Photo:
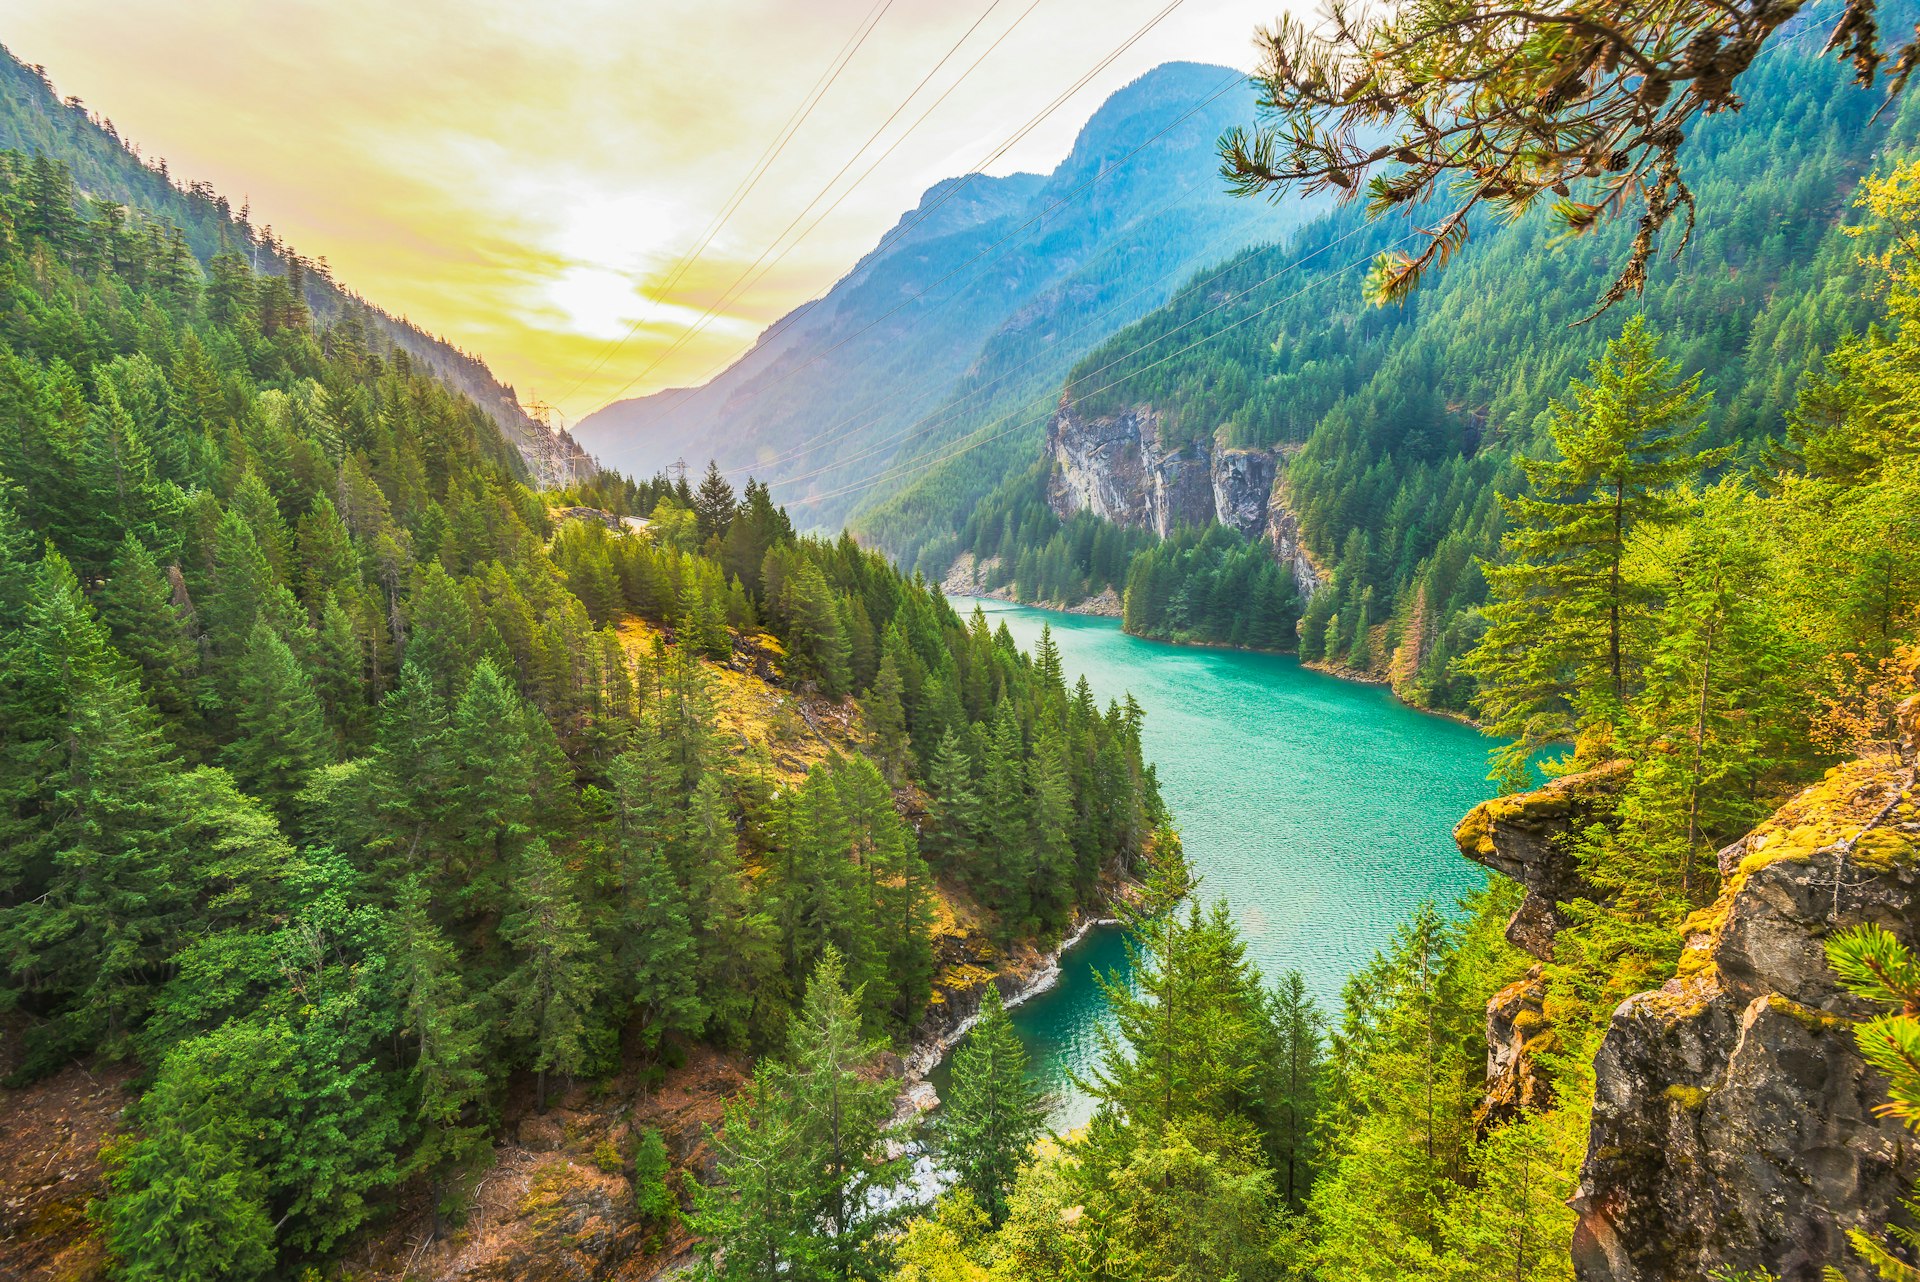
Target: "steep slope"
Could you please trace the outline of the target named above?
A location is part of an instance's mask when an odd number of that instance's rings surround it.
[[[1398,646],[1409,641],[1402,692],[1420,701],[1458,707],[1464,693],[1447,671],[1469,639],[1465,616],[1483,589],[1472,558],[1491,554],[1499,532],[1495,490],[1513,488],[1513,455],[1538,447],[1545,408],[1637,311],[1671,334],[1670,354],[1715,392],[1708,443],[1740,446],[1744,464],[1783,427],[1801,375],[1845,333],[1865,327],[1872,303],[1853,262],[1859,245],[1841,232],[1858,178],[1913,138],[1920,119],[1911,108],[1876,119],[1877,96],[1849,86],[1835,64],[1785,47],[1753,70],[1746,111],[1704,121],[1686,156],[1700,221],[1683,256],[1661,259],[1642,300],[1579,324],[1623,257],[1632,226],[1613,224],[1577,246],[1554,246],[1547,219],[1481,225],[1449,266],[1401,307],[1373,308],[1361,297],[1360,267],[1409,231],[1398,218],[1368,224],[1358,207],[1341,208],[1284,243],[1250,250],[1185,287],[1167,304],[1088,354],[1065,379],[1045,442],[1053,522],[1087,510],[1145,529],[1221,521],[1269,537],[1304,589],[1325,582],[1332,594],[1306,617],[1302,656],[1386,671]],[[900,560],[938,574],[960,550],[1012,567],[1022,553],[1041,553],[1055,526],[1025,519],[1032,492],[1022,476],[988,504],[953,504],[951,479],[938,469],[886,507],[862,517],[861,531]],[[1212,460],[1238,450],[1243,472],[1272,472],[1272,489],[1226,519],[1206,483]],[[1129,422],[1152,425],[1144,448],[1102,454],[1099,445]],[[1000,547],[1004,529],[1033,531],[1020,547]],[[944,471],[987,466],[965,456]]]
[[[890,469],[1043,397],[1078,354],[1163,301],[1193,267],[1287,232],[1311,211],[1303,202],[1274,207],[1232,201],[1219,188],[1210,156],[1220,131],[1252,110],[1252,90],[1228,68],[1179,62],[1160,67],[1111,96],[1082,129],[1070,154],[1051,175],[967,176],[942,182],[827,294],[772,325],[753,351],[701,388],[668,391],[616,404],[581,421],[575,435],[611,465],[644,475],[682,458],[755,471],[804,521],[826,526],[888,494],[911,475],[889,476]]]
[[[554,432],[522,410],[513,389],[500,383],[481,358],[388,313],[334,280],[324,264],[304,259],[294,249],[258,229],[207,183],[178,184],[161,159],[150,167],[109,123],[93,116],[79,99],[60,100],[42,68],[25,66],[0,45],[0,148],[47,155],[66,164],[82,194],[131,206],[179,228],[188,246],[203,265],[224,246],[248,252],[258,272],[298,276],[307,306],[322,324],[348,317],[410,355],[454,391],[465,394],[483,408],[521,455],[532,478],[544,486],[561,486],[590,472],[592,462],[566,432]]]
[[[1827,962],[1822,941],[1861,923],[1878,924],[1911,944],[1920,894],[1916,871],[1920,832],[1914,781],[1920,698],[1903,707],[1901,752],[1839,765],[1719,854],[1723,886],[1713,905],[1688,919],[1678,972],[1660,988],[1631,996],[1613,1012],[1595,1058],[1591,1121],[1574,1197],[1573,1265],[1580,1282],[1635,1282],[1738,1274],[1815,1282],[1827,1267],[1855,1268],[1845,1233],[1883,1230],[1913,1186],[1915,1159],[1911,1139],[1895,1119],[1876,1115],[1888,1083],[1863,1060],[1851,1029],[1874,1011],[1845,989]],[[1563,840],[1619,790],[1623,761],[1610,769],[1560,780],[1541,791],[1482,804],[1455,834],[1464,854],[1522,883],[1528,894],[1507,932],[1512,942],[1550,962],[1563,905],[1593,898]],[[1514,1017],[1520,986],[1495,998],[1489,1009],[1489,1051],[1489,1100],[1519,1098],[1536,1077],[1524,1030],[1543,1043],[1535,970],[1532,1019]]]

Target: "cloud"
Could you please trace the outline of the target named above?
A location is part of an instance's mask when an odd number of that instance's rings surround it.
[[[361,293],[484,356],[522,395],[557,399],[573,419],[611,395],[685,336],[989,3],[895,0],[845,73],[764,171],[754,165],[872,6],[872,0],[408,0],[13,0],[6,39],[17,56],[46,65],[61,92],[79,95],[182,176],[208,180]],[[969,167],[1159,9],[1164,0],[1045,0],[959,90],[807,239],[627,394],[698,379],[746,347],[763,326],[831,285],[934,182]],[[992,168],[1050,169],[1102,96],[1151,66],[1177,56],[1245,63],[1253,25],[1271,16],[1271,0],[1231,0],[1168,20]],[[900,123],[912,119],[1027,3],[1004,0]],[[750,196],[669,291],[666,283],[744,179],[757,176]]]

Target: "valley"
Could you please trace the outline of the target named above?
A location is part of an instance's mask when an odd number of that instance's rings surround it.
[[[159,132],[151,147],[12,48],[0,52],[0,1275],[65,1282],[1912,1282],[1920,1251],[1920,95],[1912,1],[1424,3],[1279,15],[1058,3],[629,6],[428,0],[380,25],[338,6],[221,17],[167,0],[79,29],[86,0],[23,0],[22,29],[104,78],[96,96]]]
[[[1445,906],[1485,883],[1485,871],[1461,858],[1449,834],[1458,818],[1487,796],[1485,741],[1469,727],[1407,709],[1386,691],[1303,670],[1293,658],[1169,647],[1124,635],[1115,622],[985,601],[954,600],[962,614],[978,605],[996,627],[1004,622],[1022,648],[1032,649],[1048,627],[1066,668],[1085,675],[1099,700],[1132,697],[1145,712],[1143,748],[1174,818],[1204,901],[1225,897],[1254,964],[1270,979],[1297,968],[1317,1001],[1332,1007],[1347,977],[1390,940],[1396,926],[1424,900]],[[1127,969],[1120,931],[1099,931],[1065,958],[1058,986],[1016,1007],[1014,1017],[1043,1084],[1062,1099],[1050,1117],[1061,1128],[1085,1124],[1096,1101],[1072,1089],[1070,1074],[1089,1074],[1097,1064],[1096,1026],[1113,1022],[1091,977],[1094,970]]]

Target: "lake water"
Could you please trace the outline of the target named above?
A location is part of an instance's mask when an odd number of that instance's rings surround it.
[[[1115,620],[1063,614],[989,600],[953,599],[963,615],[979,604],[996,628],[1003,620],[1024,650],[1050,625],[1070,684],[1083,672],[1101,704],[1130,692],[1145,711],[1144,747],[1178,827],[1204,901],[1225,897],[1248,945],[1249,957],[1270,977],[1295,968],[1331,1015],[1344,979],[1389,940],[1397,924],[1426,899],[1446,904],[1484,884],[1485,871],[1461,858],[1449,835],[1458,818],[1493,791],[1486,779],[1488,741],[1467,725],[1410,710],[1383,688],[1347,682],[1305,669],[1291,657],[1167,645],[1125,635]],[[1076,1126],[1090,1115],[1092,1103],[1072,1086],[1069,1073],[1089,1071],[1098,1049],[1097,1029],[1112,1020],[1093,973],[1126,968],[1119,932],[1103,929],[1063,958],[1059,984],[1018,1007],[1013,1016],[1041,1078],[1055,1095],[1054,1125]]]

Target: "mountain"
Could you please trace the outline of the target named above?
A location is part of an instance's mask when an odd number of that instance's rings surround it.
[[[385,311],[334,280],[324,261],[307,260],[269,233],[251,225],[245,210],[235,211],[228,200],[204,182],[178,183],[162,158],[150,165],[108,121],[91,114],[79,98],[60,99],[42,68],[25,65],[0,46],[0,148],[50,156],[66,166],[82,194],[123,204],[177,227],[196,258],[204,265],[224,246],[248,251],[256,270],[297,278],[307,306],[323,325],[348,316],[423,365],[451,389],[474,399],[518,450],[531,476],[545,486],[560,486],[591,472],[592,462],[568,434],[549,429],[522,409],[513,388],[500,384],[482,359]]]
[[[1211,154],[1218,135],[1253,110],[1253,91],[1238,73],[1220,66],[1170,62],[1109,96],[1081,130],[1068,157],[1050,174],[966,175],[936,184],[830,291],[771,325],[749,353],[699,388],[668,390],[612,405],[581,420],[574,435],[608,464],[638,475],[713,456],[726,469],[752,470],[805,522],[830,527],[916,476],[914,461],[947,442],[1023,420],[1078,356],[1119,328],[1159,305],[1194,268],[1250,245],[1279,238],[1317,210],[1311,201],[1272,206],[1233,200],[1221,191]],[[995,458],[1039,435],[1035,429],[996,441]]]
[[[1787,47],[1748,72],[1749,107],[1703,121],[1685,157],[1700,216],[1684,254],[1659,256],[1643,297],[1583,321],[1624,256],[1633,226],[1625,220],[1563,247],[1545,217],[1477,224],[1466,247],[1403,305],[1376,308],[1363,299],[1359,267],[1408,233],[1408,224],[1346,205],[1302,228],[1291,241],[1252,248],[1182,287],[1169,302],[1088,353],[1044,398],[1055,408],[1016,460],[990,465],[1006,481],[990,499],[961,501],[941,471],[856,518],[863,538],[936,577],[967,552],[984,588],[1009,586],[1030,599],[1077,601],[1152,572],[1128,625],[1145,635],[1231,643],[1265,627],[1228,591],[1217,617],[1204,606],[1225,553],[1204,555],[1170,578],[1139,558],[1095,571],[1074,521],[1116,522],[1163,536],[1218,525],[1265,543],[1305,597],[1324,585],[1329,595],[1306,605],[1298,645],[1304,659],[1386,675],[1405,642],[1396,685],[1412,701],[1462,710],[1474,689],[1452,664],[1471,644],[1485,585],[1475,559],[1494,557],[1502,526],[1496,496],[1519,485],[1516,456],[1542,450],[1547,407],[1636,313],[1670,335],[1670,355],[1713,393],[1704,445],[1733,447],[1739,468],[1758,463],[1764,443],[1784,433],[1802,374],[1873,317],[1873,300],[1847,228],[1858,180],[1911,145],[1920,127],[1913,108],[1876,115],[1880,96],[1852,86],[1837,66]],[[990,470],[969,454],[944,470]]]

